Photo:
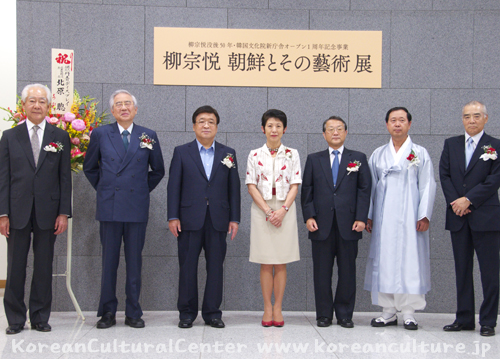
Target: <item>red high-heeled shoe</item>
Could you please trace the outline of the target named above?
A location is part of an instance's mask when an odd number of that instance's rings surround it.
[[[261,323],[263,327],[269,327],[273,326],[273,321],[262,321]]]
[[[273,326],[278,327],[283,327],[284,325],[284,320],[280,322],[278,322],[273,320]]]

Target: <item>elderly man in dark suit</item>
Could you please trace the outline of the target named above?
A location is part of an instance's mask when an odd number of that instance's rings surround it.
[[[311,239],[314,271],[314,283],[317,326],[322,327],[331,326],[334,310],[337,320],[337,324],[348,329],[354,327],[352,317],[355,303],[356,283],[356,260],[358,249],[358,240],[362,238],[362,232],[365,227],[370,203],[371,177],[365,154],[345,148],[344,144],[347,134],[347,125],[341,117],[333,116],[323,123],[323,135],[329,146],[329,149],[309,155],[306,162],[303,179],[301,196],[303,216]],[[334,301],[332,291],[332,273],[335,258],[337,258],[338,272],[338,282]]]
[[[500,186],[500,163],[496,149],[500,149],[500,141],[484,133],[484,126],[489,121],[485,105],[475,100],[463,106],[462,119],[465,130],[465,135],[449,138],[445,142],[440,162],[440,179],[447,204],[446,221],[446,229],[451,232],[452,243],[455,265],[457,292],[457,309],[455,322],[442,328],[446,331],[475,330],[475,314],[473,276],[473,259],[475,250],[479,264],[484,298],[480,309],[479,320],[481,326],[480,335],[491,336],[495,334],[499,302],[499,259],[500,237],[500,204],[498,196],[498,190]]]
[[[152,130],[133,123],[137,110],[137,99],[126,90],[116,90],[110,98],[110,109],[117,122],[93,129],[83,168],[86,176],[97,192],[96,218],[100,223],[100,233],[102,248],[102,265],[101,296],[97,315],[102,317],[97,323],[97,328],[102,329],[108,328],[116,324],[115,314],[117,310],[116,285],[121,243],[123,239],[126,268],[126,295],[125,324],[134,328],[143,328],[145,325],[139,300],[141,284],[142,250],[144,245],[149,212],[150,192],[158,185],[165,173],[162,153],[156,133]]]
[[[8,249],[8,257],[7,280],[4,299],[5,311],[9,325],[6,334],[17,334],[23,330],[26,319],[26,306],[24,302],[24,290],[26,274],[27,257],[31,243],[31,233],[33,233],[33,242],[34,262],[29,305],[31,328],[44,333],[52,329],[48,323],[50,317],[52,294],[52,265],[56,236],[67,229],[68,218],[71,214],[71,196],[70,141],[67,133],[45,121],[51,102],[51,93],[47,87],[39,84],[25,86],[22,92],[22,105],[27,117],[25,122],[4,132],[0,142],[0,233],[7,237]]]
[[[178,309],[180,313],[179,328],[191,328],[198,312],[197,270],[199,256],[203,247],[205,253],[207,278],[202,309],[202,316],[206,324],[216,328],[223,328],[222,313],[220,309],[223,292],[223,264],[226,252],[226,236],[229,231],[232,240],[237,234],[240,218],[240,181],[237,169],[236,153],[233,149],[214,141],[220,119],[216,110],[209,106],[202,106],[195,111],[192,117],[193,127],[196,137],[194,141],[175,148],[169,171],[168,196],[168,207],[169,229],[178,240],[178,254],[180,267]]]

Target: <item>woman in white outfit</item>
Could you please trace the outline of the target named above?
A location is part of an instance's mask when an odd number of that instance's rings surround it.
[[[280,327],[284,325],[284,321],[282,313],[282,302],[286,284],[286,264],[300,259],[299,253],[298,234],[295,199],[301,179],[301,171],[299,155],[297,150],[285,146],[281,143],[281,139],[287,128],[287,117],[281,110],[270,109],[262,117],[262,130],[267,140],[263,147],[251,151],[248,157],[245,183],[253,200],[251,211],[250,262],[261,263],[260,278],[264,304],[264,312],[261,324],[265,327],[275,326]],[[273,292],[275,301],[273,306],[271,299]]]

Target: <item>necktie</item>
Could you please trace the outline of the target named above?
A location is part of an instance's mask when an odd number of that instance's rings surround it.
[[[469,137],[467,141],[465,154],[466,156],[466,168],[465,166],[466,170],[470,162],[472,155],[474,151],[473,141],[472,137]]]
[[[339,166],[339,161],[338,157],[339,151],[337,150],[333,150],[332,152],[334,155],[334,159],[332,165],[332,173],[334,185],[335,187],[336,183],[338,174]]]
[[[122,133],[123,141],[124,146],[126,151],[127,151],[129,143],[128,139],[128,135],[131,134],[126,130],[125,129]]]
[[[36,167],[38,162],[40,150],[40,143],[39,138],[37,132],[39,128],[38,124],[33,127],[33,133],[31,137],[31,145],[33,153],[35,165]]]

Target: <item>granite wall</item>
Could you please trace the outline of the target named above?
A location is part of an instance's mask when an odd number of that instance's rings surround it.
[[[166,165],[170,163],[174,147],[194,139],[190,116],[199,105],[210,104],[219,110],[221,118],[217,140],[236,149],[240,162],[238,169],[243,182],[246,156],[250,150],[261,146],[266,139],[260,131],[260,115],[269,108],[283,109],[289,117],[289,125],[283,143],[298,149],[304,166],[306,154],[327,148],[321,134],[321,122],[330,115],[339,115],[347,121],[349,129],[346,145],[370,155],[373,150],[390,140],[383,121],[386,109],[398,105],[405,105],[413,113],[412,139],[427,148],[434,163],[436,180],[439,181],[437,167],[444,138],[462,133],[461,106],[472,99],[483,100],[489,109],[490,121],[485,128],[489,134],[500,136],[499,72],[497,66],[500,44],[496,35],[500,32],[500,2],[493,0],[373,0],[116,0],[17,1],[18,61],[18,91],[27,83],[38,82],[50,84],[50,64],[51,48],[74,48],[76,62],[75,87],[79,92],[101,100],[100,110],[108,110],[108,96],[118,88],[126,88],[138,97],[139,107],[136,122],[158,131]],[[338,89],[153,86],[153,30],[154,26],[268,29],[358,30],[383,30],[383,72],[381,89]],[[150,218],[144,251],[142,303],[144,310],[176,310],[178,267],[176,240],[168,231],[166,216],[167,176],[152,194]],[[98,224],[95,220],[95,193],[82,173],[74,176],[74,207],[73,288],[83,310],[96,310],[99,296],[101,261]],[[225,269],[223,310],[262,310],[259,277],[259,266],[248,262],[250,198],[242,182],[242,221],[236,240],[229,241]],[[445,204],[439,185],[430,227],[433,288],[428,296],[427,312],[453,312],[455,308],[455,280],[453,259],[449,234],[444,230]],[[311,249],[305,226],[299,225],[301,260],[288,266],[288,282],[283,310],[314,310]],[[369,293],[362,289],[370,237],[365,233],[359,249],[356,311],[374,311],[379,309],[371,305]],[[65,278],[55,278],[53,310],[65,311],[74,309],[65,288]],[[58,272],[64,272],[66,260],[66,236],[57,239],[55,266]],[[124,265],[121,261],[118,281],[119,309],[124,309]],[[204,285],[204,259],[200,258],[199,287]],[[481,302],[480,282],[476,267],[477,302]]]

